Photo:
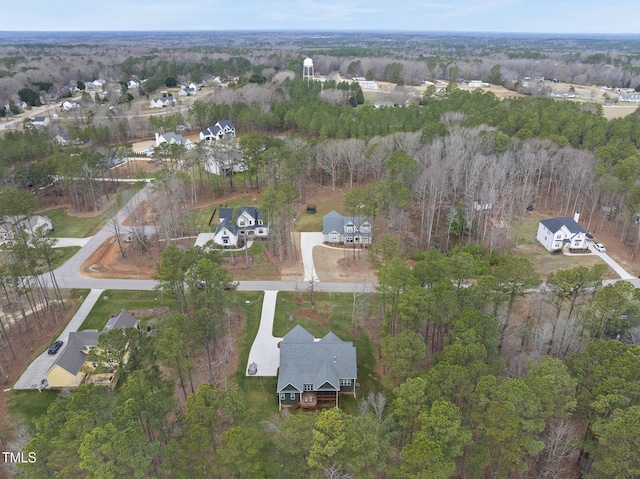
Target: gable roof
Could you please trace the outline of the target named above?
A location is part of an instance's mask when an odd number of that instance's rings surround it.
[[[586,233],[586,230],[579,225],[573,218],[565,217],[558,217],[556,218],[551,218],[541,221],[542,224],[554,234],[558,231],[564,226],[573,234]]]
[[[366,223],[370,223],[370,219],[368,217],[360,216],[344,216],[333,210],[332,211],[323,216],[323,225],[322,234],[328,234],[334,231],[342,233],[344,232],[344,228],[347,224],[351,223],[358,228]]]
[[[303,391],[305,384],[312,384],[315,389],[340,390],[340,379],[353,379],[357,378],[356,350],[352,343],[343,341],[331,332],[319,341],[315,341],[312,335],[301,326],[297,325],[284,337],[280,345],[280,365],[278,379],[277,391],[281,393],[289,384],[299,391]]]
[[[122,310],[118,315],[109,319],[102,332],[105,333],[113,329],[121,329],[131,327],[137,327],[139,321],[126,310]]]
[[[100,334],[97,330],[87,330],[85,331],[69,333],[68,344],[59,354],[51,368],[57,365],[74,376],[77,374],[87,358],[87,354],[84,352],[87,348],[98,344],[98,338]]]

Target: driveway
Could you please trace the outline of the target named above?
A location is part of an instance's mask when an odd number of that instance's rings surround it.
[[[56,244],[52,247],[57,248],[70,247],[77,246],[82,247],[86,245],[90,241],[92,237],[87,237],[85,238],[56,238]]]
[[[302,232],[300,241],[301,245],[301,250],[304,272],[304,277],[303,281],[307,282],[311,281],[315,282],[319,281],[315,268],[313,257],[313,249],[314,247],[323,245],[323,237],[321,232]]]
[[[69,332],[76,332],[82,324],[104,290],[100,289],[92,289],[80,307],[66,327],[57,339],[61,340],[65,343],[56,355],[49,355],[46,350],[32,362],[17,381],[13,387],[15,389],[36,389],[44,378],[56,359],[68,345]]]
[[[282,339],[273,336],[273,325],[278,291],[265,291],[262,309],[259,329],[250,351],[247,366],[247,376],[249,376],[248,371],[249,366],[254,362],[257,366],[257,373],[251,376],[277,376],[277,372],[279,367],[279,351],[278,344]]]

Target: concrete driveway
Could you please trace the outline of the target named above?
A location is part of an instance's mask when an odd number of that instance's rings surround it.
[[[300,237],[302,261],[303,261],[304,275],[303,281],[307,282],[311,281],[315,282],[319,281],[315,268],[313,258],[313,251],[314,247],[323,245],[323,237],[321,232],[302,232]]]
[[[257,373],[251,376],[277,376],[277,372],[279,367],[279,351],[278,344],[282,339],[273,336],[273,325],[278,291],[265,291],[262,309],[259,329],[250,351],[247,366],[247,376],[249,376],[248,369],[253,362],[257,365]]]
[[[57,238],[56,243],[53,247],[55,248],[59,248],[77,246],[82,247],[86,245],[90,241],[92,237],[87,237],[85,238]]]

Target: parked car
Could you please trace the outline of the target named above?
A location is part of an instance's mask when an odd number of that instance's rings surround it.
[[[585,235],[587,239],[592,240],[594,239],[593,235],[589,233],[585,233],[587,234]]]
[[[53,355],[57,353],[60,348],[62,347],[63,343],[63,341],[59,340],[57,340],[49,347],[48,352],[49,355]]]
[[[604,253],[606,252],[606,248],[605,247],[602,243],[594,242],[594,249],[598,251],[599,252]]]

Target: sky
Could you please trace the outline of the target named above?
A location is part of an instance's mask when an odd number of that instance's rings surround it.
[[[405,0],[237,0],[230,1],[120,0],[101,2],[85,0],[2,0],[2,31],[93,31],[222,30],[385,31],[563,33],[640,34],[640,19],[637,0]]]

